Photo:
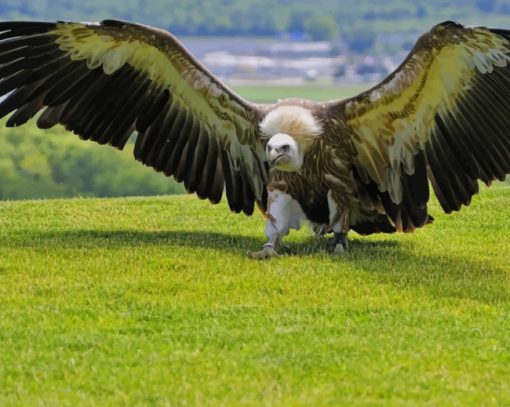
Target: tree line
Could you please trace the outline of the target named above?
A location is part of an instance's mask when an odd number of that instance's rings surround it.
[[[183,193],[183,188],[172,179],[159,174],[135,161],[132,155],[133,144],[127,144],[125,151],[118,151],[108,146],[101,146],[92,142],[84,142],[59,127],[49,130],[41,131],[32,122],[20,128],[4,128],[5,122],[0,121],[0,200],[13,199],[29,199],[86,196],[108,197],[119,196],[154,195]]]
[[[178,35],[233,35],[272,36],[282,33],[302,33],[315,40],[343,38],[347,41],[366,32],[385,33],[405,31],[424,31],[434,24],[446,19],[456,19],[462,22],[475,24],[481,22],[489,24],[508,21],[510,13],[510,3],[506,0],[430,0],[426,2],[410,2],[406,0],[390,0],[386,1],[358,0],[354,5],[352,0],[321,0],[312,2],[305,0],[125,0],[121,2],[104,0],[82,0],[76,3],[65,0],[3,0],[0,4],[0,19],[30,19],[94,21],[109,18],[137,21],[168,29]]]

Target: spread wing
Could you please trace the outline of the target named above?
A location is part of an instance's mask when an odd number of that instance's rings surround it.
[[[264,146],[257,135],[262,108],[246,101],[222,84],[195,59],[167,32],[140,25],[116,21],[104,21],[96,24],[74,23],[8,22],[0,23],[0,96],[8,95],[0,104],[0,118],[14,111],[6,125],[15,126],[23,124],[42,110],[37,125],[43,129],[59,123],[83,138],[122,149],[132,134],[136,131],[135,157],[143,163],[183,182],[189,192],[196,192],[200,198],[208,198],[215,203],[220,201],[225,185],[228,202],[232,210],[249,214],[253,212],[254,202],[264,203],[266,168]]]
[[[495,179],[503,180],[510,169],[510,31],[463,27],[451,21],[437,26],[421,37],[403,64],[383,82],[372,89],[354,98],[330,103],[328,114],[333,117],[344,117],[352,135],[354,175],[368,204],[381,203],[399,230],[411,230],[428,222],[426,204],[429,198],[428,177],[444,210],[450,212],[470,203],[471,197],[478,192],[478,179],[488,184]]]

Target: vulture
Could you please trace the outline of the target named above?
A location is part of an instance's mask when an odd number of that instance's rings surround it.
[[[251,256],[261,259],[277,255],[284,236],[307,220],[317,234],[333,233],[332,252],[341,253],[348,249],[347,233],[352,229],[360,234],[410,232],[433,221],[427,210],[429,182],[446,214],[470,204],[471,197],[479,191],[478,179],[488,185],[495,179],[504,180],[510,169],[510,30],[468,27],[447,20],[421,36],[402,64],[381,83],[352,98],[322,102],[289,98],[273,104],[255,104],[242,98],[213,75],[168,32],[139,24],[110,20],[95,23],[59,22],[0,22],[0,118],[10,114],[6,126],[20,126],[37,115],[37,126],[44,129],[60,124],[81,138],[122,149],[134,134],[134,159],[183,183],[188,192],[218,204],[224,192],[231,211],[251,215],[257,205],[265,215],[267,243]]]

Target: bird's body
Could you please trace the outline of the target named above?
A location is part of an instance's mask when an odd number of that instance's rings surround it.
[[[321,234],[332,232],[339,234],[347,234],[350,229],[364,235],[381,232],[386,233],[395,233],[396,228],[387,217],[384,208],[380,205],[368,205],[362,201],[364,189],[352,170],[352,157],[356,154],[351,141],[353,133],[342,117],[322,117],[321,113],[325,111],[325,104],[300,99],[282,100],[270,110],[261,122],[262,134],[288,134],[301,141],[301,147],[305,152],[301,167],[297,170],[281,170],[273,167],[269,172],[269,178],[267,186],[268,196],[267,214],[269,218],[265,233],[269,236],[272,245],[277,245],[279,236],[288,234],[289,229],[298,229],[304,220],[310,223],[316,233]],[[312,139],[302,140],[300,136],[314,134]],[[433,218],[426,217],[425,223]]]
[[[265,257],[276,253],[273,247],[291,230],[307,219],[318,233],[334,232],[336,249],[346,249],[346,234],[352,229],[362,234],[402,231],[409,232],[432,221],[427,211],[430,181],[443,208],[448,213],[469,204],[472,196],[478,192],[478,179],[488,184],[495,179],[504,179],[510,168],[510,31],[484,28],[467,28],[452,22],[442,23],[423,35],[402,65],[382,83],[354,98],[325,102],[293,99],[267,105],[254,104],[243,99],[211,74],[169,33],[142,25],[108,20],[97,24],[81,23],[0,22],[0,95],[7,96],[0,104],[0,118],[14,111],[7,123],[8,127],[21,125],[42,111],[37,123],[42,129],[61,124],[84,139],[123,148],[132,134],[137,133],[134,151],[137,160],[183,183],[188,191],[214,203],[219,202],[224,192],[231,210],[251,215],[256,204],[265,211],[268,242],[256,256]]]

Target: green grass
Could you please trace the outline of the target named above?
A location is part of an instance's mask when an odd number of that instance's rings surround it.
[[[471,206],[452,216],[443,215],[435,203],[431,208],[437,222],[412,235],[351,236],[351,252],[338,259],[325,252],[326,242],[318,242],[305,230],[293,233],[288,240],[296,254],[269,261],[248,260],[245,252],[259,248],[264,241],[262,219],[258,214],[251,218],[230,214],[223,203],[216,207],[190,196],[116,199],[86,199],[0,203],[0,405],[309,405],[501,405],[510,403],[510,187],[496,187],[476,196]]]
[[[240,95],[254,102],[265,103],[275,103],[278,99],[293,98],[302,98],[320,101],[332,100],[337,99],[341,99],[355,95],[370,88],[371,84],[321,86],[316,84],[293,86],[271,86],[267,85],[251,86],[238,86],[234,88]]]

